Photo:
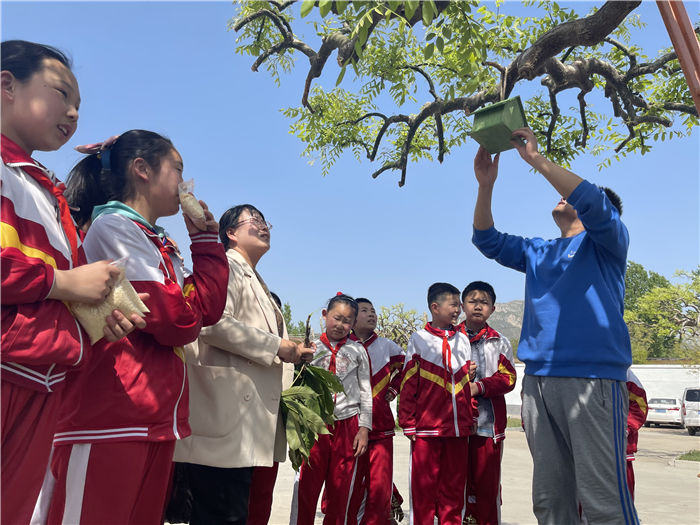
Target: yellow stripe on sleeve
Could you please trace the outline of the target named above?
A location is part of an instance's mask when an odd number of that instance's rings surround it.
[[[643,413],[646,414],[648,409],[647,405],[645,401],[642,397],[636,395],[629,391],[629,395],[630,401],[636,402],[636,403],[640,408]]]
[[[401,390],[402,390],[406,381],[410,379],[411,377],[417,373],[418,369],[418,365],[419,364],[415,363],[412,367],[405,371],[403,381],[402,379],[401,386]]]
[[[390,380],[391,375],[388,372],[374,387],[373,389],[372,396],[375,397],[382,391]]]
[[[28,257],[38,259],[53,267],[55,269],[57,266],[55,258],[42,250],[25,245],[20,240],[17,230],[12,226],[6,223],[2,223],[0,233],[0,243],[3,248],[15,248]]]

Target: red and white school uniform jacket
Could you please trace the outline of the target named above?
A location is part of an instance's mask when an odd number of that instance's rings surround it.
[[[502,337],[498,332],[487,325],[483,330],[471,337],[467,332],[465,323],[460,323],[459,328],[470,340],[472,351],[472,361],[477,363],[477,373],[475,383],[479,390],[477,401],[479,413],[476,435],[493,438],[495,443],[505,439],[505,431],[507,424],[507,412],[505,398],[505,394],[513,390],[516,383],[516,373],[513,363],[513,354],[511,345],[507,338]]]
[[[373,406],[372,404],[372,429],[369,435],[370,441],[394,435],[395,419],[389,403],[386,399],[387,392],[392,392],[395,398],[400,388],[401,373],[404,363],[404,350],[391,340],[373,333],[366,341],[360,341],[355,334],[349,335],[350,339],[359,343],[366,349],[370,363]]]
[[[67,371],[82,366],[90,350],[89,340],[65,304],[61,301],[46,299],[54,284],[54,270],[67,270],[87,262],[72,218],[68,218],[73,227],[67,228],[63,225],[56,196],[28,173],[33,173],[52,186],[59,184],[53,173],[32,159],[14,142],[2,135],[1,210],[1,252],[2,324],[0,350],[2,381],[7,381],[36,391],[51,392],[63,386]]]
[[[646,420],[648,411],[646,393],[638,377],[628,368],[626,385],[629,393],[629,409],[627,423],[627,431],[628,429],[626,454],[628,462],[635,459],[634,455],[637,450],[638,436],[638,431],[642,426]]]
[[[146,304],[150,311],[145,316],[147,326],[114,343],[101,340],[94,345],[92,358],[86,369],[67,390],[67,395],[54,439],[54,445],[125,441],[163,441],[183,438],[190,434],[187,376],[182,346],[195,340],[201,328],[218,322],[225,306],[228,266],[223,246],[214,232],[203,232],[191,235],[193,274],[187,277],[172,244],[163,245],[158,235],[122,214],[108,213],[95,218],[88,232],[84,244],[88,260],[128,257],[126,264],[126,276],[137,291],[151,294]]]
[[[324,332],[320,338],[314,341],[317,349],[310,364],[329,370],[335,374],[341,382],[344,388],[344,392],[334,394],[335,402],[334,415],[337,420],[343,420],[357,415],[359,426],[372,430],[372,395],[369,359],[366,351],[360,343],[345,338],[339,342],[330,341]]]
[[[425,328],[413,333],[408,344],[400,391],[399,412],[399,423],[405,435],[414,435],[418,437],[466,437],[470,434],[478,413],[472,403],[469,384],[469,368],[471,360],[471,349],[469,341],[465,335],[456,329],[446,330],[435,329],[428,323]]]

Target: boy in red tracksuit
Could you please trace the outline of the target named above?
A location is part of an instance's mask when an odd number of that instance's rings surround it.
[[[472,394],[478,406],[478,417],[477,430],[469,439],[469,466],[467,488],[467,514],[473,517],[479,525],[495,525],[500,523],[501,492],[500,487],[501,463],[507,418],[505,394],[513,390],[516,380],[516,374],[513,364],[513,353],[509,341],[488,325],[487,320],[495,310],[496,295],[492,286],[486,282],[474,281],[467,286],[462,293],[462,305],[466,318],[459,328],[470,340],[472,351],[472,360],[476,365],[476,381],[470,385]]]
[[[405,434],[411,441],[411,462],[409,470],[410,504],[410,522],[415,525],[432,525],[436,514],[441,525],[461,525],[464,516],[465,492],[468,464],[468,437],[472,432],[476,422],[476,411],[472,404],[469,375],[471,352],[469,340],[455,325],[460,312],[459,290],[449,283],[435,283],[428,289],[428,304],[433,320],[411,336],[408,344],[400,392],[399,411],[399,423]]]
[[[391,517],[392,478],[393,472],[393,442],[395,419],[389,404],[396,396],[400,387],[400,373],[404,363],[404,351],[394,342],[386,338],[378,336],[375,331],[377,320],[376,312],[371,302],[365,298],[356,299],[359,309],[356,321],[350,339],[360,342],[368,353],[370,364],[373,405],[372,410],[372,429],[369,435],[369,468],[364,513],[361,521],[362,525],[386,525]]]
[[[646,420],[648,411],[646,393],[638,377],[628,368],[626,385],[629,393],[629,409],[627,421],[627,447],[626,451],[627,457],[627,480],[630,493],[634,498],[635,479],[634,476],[633,461],[636,459],[634,455],[637,450],[638,432]]]

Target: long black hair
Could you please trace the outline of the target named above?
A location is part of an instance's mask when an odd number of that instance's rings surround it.
[[[51,46],[22,40],[9,40],[0,43],[0,62],[2,70],[11,72],[14,77],[19,81],[23,83],[27,81],[33,74],[42,69],[44,59],[56,59],[64,65],[70,70],[72,66],[71,60],[61,51]]]
[[[94,207],[112,200],[123,201],[133,196],[134,188],[129,177],[129,169],[134,159],[143,158],[153,170],[158,171],[162,159],[174,149],[172,141],[154,132],[143,130],[131,130],[124,133],[107,149],[103,152],[86,156],[71,170],[67,183],[65,195],[70,206],[80,209],[72,213],[80,228],[90,221]]]

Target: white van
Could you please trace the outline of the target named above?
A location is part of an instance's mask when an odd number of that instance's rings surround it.
[[[693,387],[691,388],[686,388],[683,393],[681,415],[683,425],[687,430],[689,435],[694,436],[699,429],[700,431],[700,388]]]

